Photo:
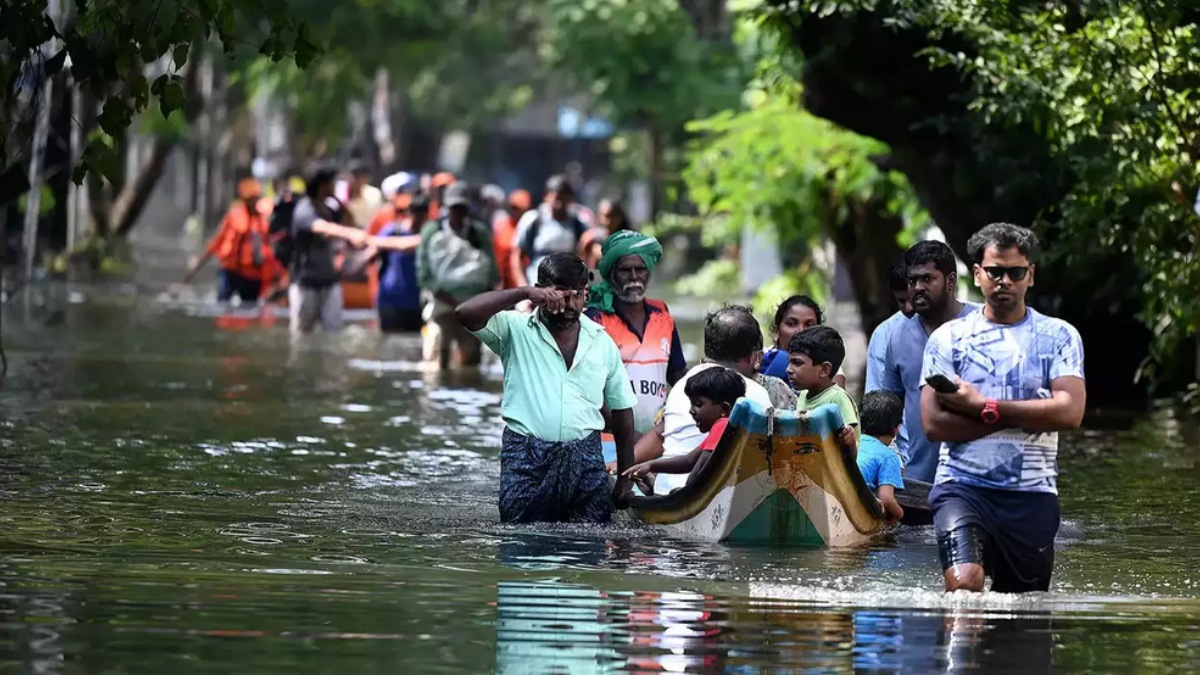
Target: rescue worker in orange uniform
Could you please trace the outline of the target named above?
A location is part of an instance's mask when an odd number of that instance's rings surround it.
[[[238,199],[230,208],[202,254],[194,259],[184,278],[184,283],[190,283],[196,274],[211,257],[217,257],[220,264],[218,302],[229,302],[236,294],[243,303],[257,302],[262,294],[264,282],[276,266],[268,238],[269,214],[261,210],[262,190],[258,181],[252,178],[244,178],[238,184]]]
[[[592,290],[586,312],[588,317],[602,326],[618,347],[637,400],[634,410],[635,429],[639,435],[650,431],[664,406],[668,389],[686,373],[687,367],[675,323],[665,303],[645,298],[653,269],[661,259],[663,251],[660,243],[653,238],[628,229],[611,235],[605,240],[599,270],[602,280]]]

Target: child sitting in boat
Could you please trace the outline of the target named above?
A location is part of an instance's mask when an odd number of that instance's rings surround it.
[[[817,326],[795,334],[788,343],[789,361],[787,372],[791,384],[798,392],[798,411],[810,411],[824,405],[836,405],[840,410],[845,427],[842,433],[843,441],[856,450],[861,436],[857,406],[851,396],[833,380],[845,357],[844,343],[839,333],[833,328],[826,326]]]
[[[705,464],[712,451],[716,449],[728,423],[728,417],[738,399],[746,395],[745,377],[729,369],[718,365],[701,371],[686,380],[684,391],[691,403],[690,413],[700,431],[707,434],[699,447],[687,454],[661,458],[635,465],[623,474],[640,486],[645,494],[652,494],[653,485],[647,479],[650,474],[663,473],[681,474],[690,473],[689,482]]]
[[[891,392],[873,391],[863,395],[861,410],[862,440],[858,450],[857,465],[866,483],[879,500],[889,520],[897,521],[904,517],[904,510],[895,499],[895,490],[904,490],[900,458],[897,453],[888,447],[897,434],[903,417],[904,405],[900,398]]]

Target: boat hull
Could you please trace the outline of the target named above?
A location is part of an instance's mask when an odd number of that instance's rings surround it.
[[[863,545],[889,530],[878,503],[865,484],[849,450],[842,447],[837,431],[843,427],[839,411],[832,405],[807,413],[766,411],[745,398],[737,403],[721,443],[705,467],[683,488],[663,497],[635,498],[634,507],[641,521],[666,526],[683,537],[718,542],[842,547]]]

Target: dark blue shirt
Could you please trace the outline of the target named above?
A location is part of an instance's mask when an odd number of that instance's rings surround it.
[[[398,309],[414,311],[421,309],[420,288],[417,278],[416,259],[416,251],[407,252],[387,251],[381,253],[379,277],[379,291],[377,303]],[[392,222],[380,231],[379,236],[401,236],[415,234],[408,227],[397,222]]]

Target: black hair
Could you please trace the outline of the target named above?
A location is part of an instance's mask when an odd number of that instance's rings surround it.
[[[409,212],[428,212],[430,207],[430,200],[429,196],[422,192],[418,192],[411,197],[408,208]]]
[[[817,365],[828,362],[835,373],[841,366],[845,357],[845,349],[843,340],[837,330],[827,326],[818,326],[794,335],[787,346],[789,354],[801,353],[807,356]]]
[[[773,328],[777,330],[790,311],[797,305],[802,305],[811,309],[814,313],[818,324],[822,324],[824,319],[822,311],[817,302],[807,295],[793,295],[781,302],[775,313],[773,324]]]
[[[332,167],[327,165],[318,165],[310,170],[305,179],[306,185],[306,193],[309,198],[316,199],[322,186],[336,181],[338,171]]]
[[[902,258],[891,270],[889,276],[889,287],[892,292],[908,291],[907,272],[907,265]]]
[[[347,173],[353,176],[360,176],[365,175],[369,176],[371,172],[370,168],[361,160],[353,160],[348,164]]]
[[[727,368],[719,366],[714,366],[701,371],[688,378],[685,384],[685,394],[690,398],[704,397],[717,404],[727,403],[732,406],[740,398],[745,396],[746,390],[745,379],[739,374]]]
[[[981,264],[985,250],[989,245],[1001,250],[1015,248],[1033,264],[1037,256],[1039,243],[1037,237],[1030,229],[1008,223],[994,223],[986,226],[970,237],[967,247],[968,256],[973,264]]]
[[[905,255],[905,264],[907,268],[932,263],[937,271],[948,277],[957,273],[957,266],[955,257],[951,248],[943,242],[932,240],[928,240],[920,242],[909,248]]]
[[[569,197],[572,196],[574,191],[570,183],[564,175],[556,174],[547,179],[545,186],[545,191],[547,194],[552,193],[559,193]]]
[[[747,357],[762,348],[763,340],[761,328],[751,309],[744,306],[730,305],[711,312],[706,317],[704,329],[704,353],[708,359],[721,362],[735,362]]]
[[[561,252],[546,257],[539,264],[537,273],[538,285],[547,287],[552,286],[568,289],[577,289],[587,287],[590,282],[590,271],[584,262],[577,254]]]
[[[862,433],[878,438],[882,436],[893,434],[902,422],[904,410],[904,403],[897,395],[891,392],[879,390],[866,393],[862,399],[860,407],[860,420]]]

